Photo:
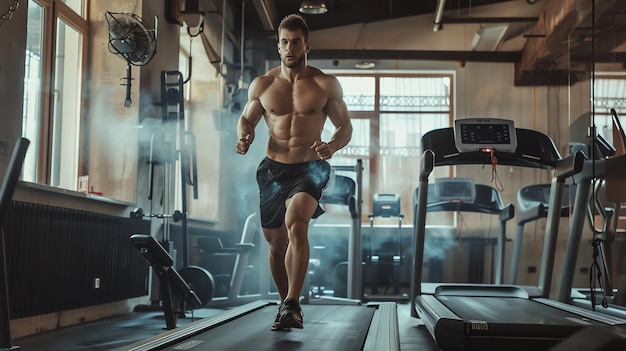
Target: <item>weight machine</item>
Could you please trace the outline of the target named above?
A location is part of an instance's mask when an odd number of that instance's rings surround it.
[[[558,301],[572,304],[576,306],[587,308],[621,318],[626,318],[626,308],[614,303],[614,293],[612,277],[612,245],[616,235],[621,204],[626,201],[624,189],[625,179],[623,169],[625,156],[626,137],[616,110],[611,109],[613,125],[613,145],[607,142],[596,130],[592,114],[584,114],[570,126],[571,150],[582,150],[587,157],[579,174],[574,175],[573,180],[576,190],[572,206],[572,217],[563,266]],[[578,289],[573,287],[577,258],[585,221],[589,224],[592,235],[593,254],[588,289]],[[608,208],[609,202],[613,207]],[[621,295],[625,293],[618,290]]]
[[[183,88],[184,81],[181,73],[177,71],[163,71],[161,77],[161,108],[163,129],[152,134],[150,145],[148,199],[154,202],[154,180],[157,167],[162,168],[164,188],[163,196],[160,200],[164,207],[164,213],[144,213],[142,209],[136,209],[130,212],[132,218],[153,217],[163,219],[163,237],[161,243],[149,235],[137,234],[131,236],[131,242],[146,259],[153,268],[159,280],[159,297],[165,314],[167,329],[176,328],[176,314],[184,314],[187,306],[193,309],[202,307],[212,300],[215,283],[210,271],[200,267],[189,265],[188,221],[187,200],[187,185],[192,187],[194,199],[198,198],[195,136],[185,128]],[[181,236],[182,268],[176,269],[177,259],[170,256],[170,218],[175,222],[181,222],[182,232]],[[174,192],[171,185],[175,183],[171,178],[175,174],[175,170],[179,170],[181,193],[181,210],[170,211],[171,197]]]

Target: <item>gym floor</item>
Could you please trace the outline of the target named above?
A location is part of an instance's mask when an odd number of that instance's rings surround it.
[[[87,350],[91,351],[108,350],[124,350],[125,346],[154,336],[164,332],[165,323],[162,312],[133,312],[128,314],[42,333],[15,340],[12,344],[25,351],[35,350],[40,351],[70,351]],[[410,305],[406,303],[398,303],[399,332],[402,351],[424,351],[439,350],[424,327],[420,325],[419,320],[410,316]],[[194,318],[182,318],[178,320],[177,326],[181,327],[195,320],[208,317],[222,311],[218,309],[202,309],[194,311]],[[271,321],[268,321],[268,333],[269,329]],[[306,332],[306,323],[305,330],[296,332]]]

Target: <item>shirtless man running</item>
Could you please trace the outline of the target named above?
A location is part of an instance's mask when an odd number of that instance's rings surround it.
[[[279,41],[277,45],[281,60],[281,65],[254,79],[249,88],[248,99],[237,126],[238,141],[235,150],[240,154],[246,154],[255,137],[255,127],[263,116],[269,128],[269,137],[266,147],[266,156],[257,168],[257,181],[259,185],[261,221],[264,235],[270,246],[269,259],[270,269],[281,300],[278,313],[271,330],[288,330],[292,328],[303,328],[303,318],[299,303],[299,299],[307,271],[309,259],[308,226],[311,218],[316,218],[323,213],[318,202],[329,179],[330,166],[326,160],[331,158],[336,151],[348,144],[352,133],[352,127],[343,98],[342,88],[336,78],[307,65],[307,54],[310,49],[308,26],[300,15],[289,15],[282,20],[278,28]],[[321,133],[328,115],[336,130],[328,142],[321,141]]]

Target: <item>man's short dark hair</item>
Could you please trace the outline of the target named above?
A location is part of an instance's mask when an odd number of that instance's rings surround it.
[[[283,29],[291,31],[301,30],[303,34],[305,41],[308,42],[309,30],[308,26],[304,18],[297,14],[290,14],[283,18],[280,23],[278,28],[278,32]]]

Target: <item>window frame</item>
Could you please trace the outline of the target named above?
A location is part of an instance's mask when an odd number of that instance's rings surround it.
[[[350,119],[365,119],[370,121],[369,135],[370,141],[369,147],[370,155],[367,159],[369,165],[369,169],[363,171],[368,172],[369,186],[367,189],[363,188],[363,212],[361,215],[361,223],[368,223],[369,219],[368,215],[371,205],[371,200],[374,194],[378,192],[380,183],[380,175],[378,171],[382,162],[380,139],[381,116],[393,114],[449,114],[449,125],[453,126],[455,115],[455,87],[456,81],[455,72],[450,71],[440,72],[408,72],[404,73],[379,71],[379,72],[366,73],[337,70],[338,71],[330,70],[326,72],[337,77],[373,77],[375,86],[374,93],[374,106],[373,110],[367,111],[353,111],[349,110]],[[448,111],[436,111],[427,110],[421,111],[399,110],[393,111],[381,110],[380,101],[381,88],[380,83],[381,78],[389,78],[443,78],[447,77],[450,81],[450,88],[449,97],[450,105]],[[448,170],[449,175],[454,177],[454,167],[450,166]],[[348,156],[349,158],[359,159],[367,157],[364,156]],[[405,213],[405,217],[412,219],[412,213]],[[402,199],[403,203],[412,199]]]
[[[41,81],[40,112],[41,116],[39,130],[39,143],[37,151],[37,169],[35,182],[39,184],[50,185],[52,172],[53,134],[53,123],[55,107],[55,81],[57,34],[57,20],[61,20],[66,24],[81,34],[82,38],[81,48],[82,52],[81,59],[81,70],[78,72],[81,92],[79,98],[80,103],[79,114],[76,118],[79,124],[78,134],[78,167],[79,174],[85,165],[83,152],[86,148],[86,140],[85,136],[86,128],[84,108],[85,109],[86,98],[84,93],[86,86],[88,58],[89,30],[89,23],[85,15],[78,14],[61,0],[31,0],[43,8],[43,16],[41,60],[42,64]],[[88,1],[83,0],[82,10],[84,14],[88,13]],[[70,190],[76,190],[78,181],[76,178],[75,188]]]

